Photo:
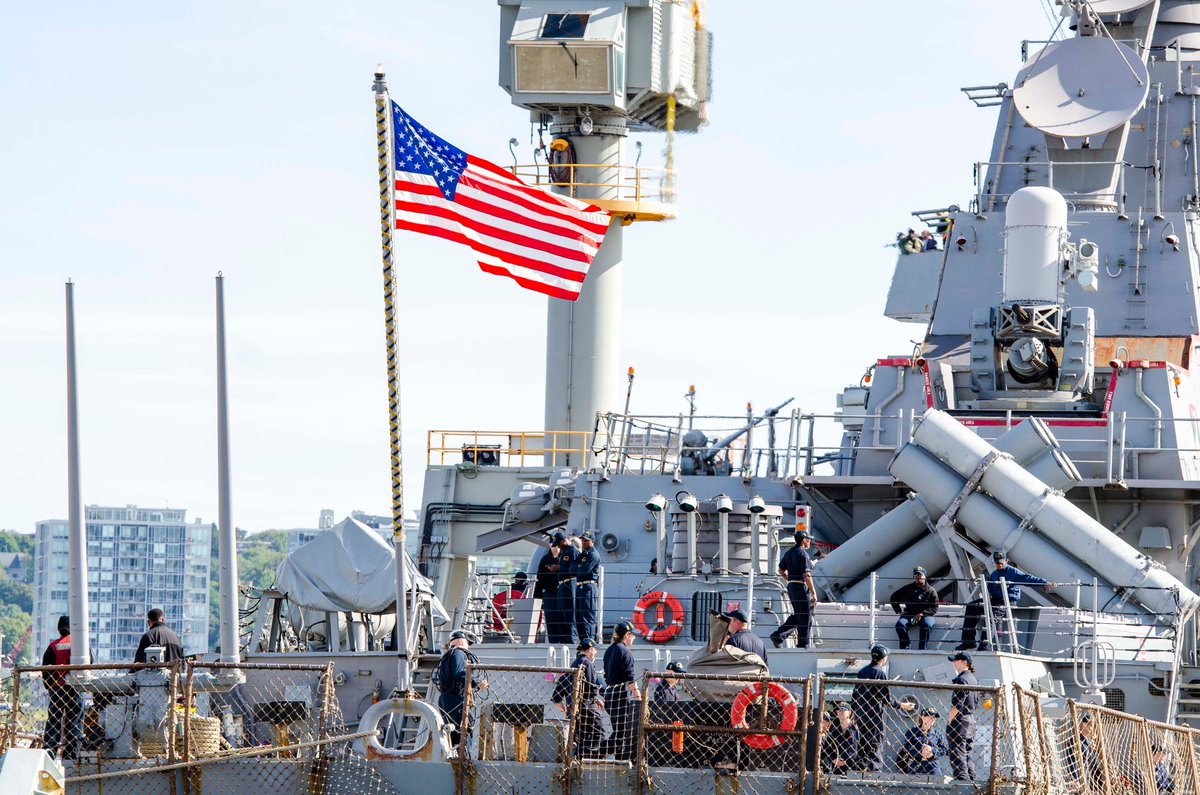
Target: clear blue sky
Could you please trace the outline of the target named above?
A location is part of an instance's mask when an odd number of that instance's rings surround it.
[[[371,73],[377,61],[386,65],[393,97],[438,134],[473,153],[508,164],[507,140],[516,136],[530,161],[528,117],[496,85],[498,10],[491,2],[215,3],[27,4],[10,9],[0,36],[0,178],[0,526],[31,532],[36,519],[66,516],[63,282],[77,282],[84,500],[90,503],[185,507],[193,517],[216,518],[213,276],[227,275],[235,521],[250,530],[315,524],[319,509],[389,511],[387,424]],[[880,355],[907,352],[921,330],[880,316],[896,251],[884,247],[917,209],[969,201],[972,161],[987,159],[996,113],[971,106],[957,88],[1012,80],[1019,65],[1019,41],[1050,34],[1043,2],[969,3],[958,1],[765,4],[710,0],[707,16],[715,37],[715,94],[707,130],[677,140],[680,220],[630,229],[625,240],[623,362],[637,367],[633,409],[658,415],[683,411],[686,386],[696,384],[702,412],[739,414],[748,400],[763,408],[792,396],[806,411],[833,412],[834,395]],[[406,474],[416,509],[428,428],[541,429],[545,300],[478,271],[466,250],[405,234],[398,239]],[[661,159],[662,138],[648,137],[643,166]]]

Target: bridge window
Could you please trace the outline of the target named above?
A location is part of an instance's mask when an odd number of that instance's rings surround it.
[[[578,39],[583,38],[590,14],[580,14],[568,13],[566,14],[547,14],[541,34],[541,38],[554,39]]]

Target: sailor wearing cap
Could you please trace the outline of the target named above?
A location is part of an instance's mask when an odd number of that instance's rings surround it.
[[[883,766],[882,748],[884,736],[883,714],[885,705],[908,712],[916,708],[914,703],[898,701],[892,698],[888,685],[875,685],[859,684],[854,687],[851,704],[859,734],[857,761],[860,768],[872,772],[879,772]],[[876,645],[870,650],[871,662],[858,671],[857,679],[867,681],[888,681],[888,676],[884,670],[890,651],[887,647]]]
[[[1068,757],[1067,770],[1072,774],[1073,782],[1076,788],[1087,792],[1109,792],[1104,766],[1101,762],[1096,746],[1096,729],[1089,714],[1085,714],[1078,720],[1078,754],[1075,753],[1075,744],[1067,743]]]
[[[601,565],[599,555],[594,546],[594,535],[590,529],[581,534],[582,551],[578,553],[572,565],[570,573],[575,582],[574,607],[574,621],[577,634],[580,640],[587,638],[597,640],[596,612],[597,591]]]
[[[858,733],[855,727],[850,704],[843,701],[834,703],[834,716],[836,720],[826,732],[821,747],[822,769],[828,772],[845,773],[856,769],[856,758],[858,742]]]
[[[451,741],[454,746],[458,747],[463,719],[467,673],[467,663],[478,664],[478,658],[469,651],[472,634],[462,629],[452,632],[446,651],[442,656],[433,677],[434,684],[440,692],[438,704],[451,728]],[[472,680],[472,687],[482,690],[487,688],[487,681],[479,682]]]
[[[682,663],[677,661],[671,661],[667,666],[661,681],[656,685],[651,699],[652,703],[674,703],[680,701],[680,690],[678,686],[679,678],[670,675],[674,673],[684,673],[685,669]]]
[[[940,775],[939,760],[948,754],[946,742],[940,730],[934,727],[940,714],[932,708],[925,708],[919,712],[918,725],[909,729],[905,734],[902,746],[897,759],[897,765],[902,772],[918,775]]]
[[[811,543],[811,535],[805,531],[797,531],[795,535],[796,544],[782,556],[778,564],[779,575],[787,580],[787,591],[793,612],[782,625],[769,636],[776,649],[783,644],[783,638],[795,631],[797,635],[797,645],[800,649],[809,647],[812,609],[816,602],[816,592],[811,573],[813,566],[808,550]]]
[[[553,598],[554,606],[554,620],[548,628],[548,641],[552,643],[575,643],[574,620],[574,576],[570,573],[578,553],[564,533],[556,532],[553,538],[559,552],[556,561],[550,565],[550,570],[556,573],[556,583]]]
[[[1006,553],[1002,550],[997,550],[992,553],[993,571],[988,575],[987,595],[990,602],[993,619],[999,634],[1004,624],[1005,614],[1005,593],[1009,607],[1016,607],[1021,597],[1021,585],[1044,587],[1047,591],[1055,589],[1056,584],[1026,573],[1009,564]],[[975,649],[976,628],[984,615],[984,602],[981,597],[966,605],[962,635],[962,641],[957,650]],[[982,641],[978,647],[978,651],[989,651],[991,647],[985,624]]]
[[[547,642],[556,642],[558,637],[558,622],[556,597],[557,587],[557,575],[554,570],[560,551],[558,537],[562,533],[556,533],[548,539],[548,548],[538,563],[533,598],[542,600],[542,608]]]
[[[1154,766],[1155,787],[1158,795],[1174,795],[1176,788],[1167,759],[1167,751],[1165,747],[1159,744],[1152,744],[1151,749],[1151,755]]]
[[[577,713],[575,727],[575,758],[594,758],[601,755],[600,750],[604,738],[600,710],[604,709],[601,699],[601,690],[604,684],[594,665],[597,649],[595,641],[585,637],[576,647],[577,655],[571,667],[581,669],[580,707]],[[571,675],[564,674],[558,680],[550,701],[557,704],[564,714],[569,714],[574,680]]]
[[[747,628],[748,623],[746,614],[740,609],[732,609],[719,615],[728,622],[728,633],[725,645],[755,654],[766,664],[768,659],[764,643]]]
[[[975,726],[975,713],[979,710],[981,698],[978,690],[955,690],[951,696],[951,708],[947,717],[947,738],[953,775],[956,780],[975,781],[975,770],[972,755]],[[961,651],[949,658],[957,674],[950,682],[956,685],[979,686],[975,674],[971,654]]]
[[[909,627],[917,626],[919,631],[918,649],[925,650],[934,624],[932,617],[938,610],[939,597],[935,589],[928,584],[926,570],[922,567],[918,566],[913,569],[913,582],[905,585],[893,592],[890,605],[899,617],[896,626],[900,650],[909,649],[911,643],[909,633]]]
[[[634,756],[635,707],[641,696],[636,676],[634,658],[631,650],[636,634],[632,623],[622,621],[614,627],[612,642],[604,655],[604,678],[607,685],[604,691],[604,704],[612,724],[612,735],[608,741],[618,761],[632,760]]]

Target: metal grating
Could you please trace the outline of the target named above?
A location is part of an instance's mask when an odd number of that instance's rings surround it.
[[[719,611],[723,608],[724,600],[722,592],[716,591],[699,591],[693,594],[691,616],[691,640],[701,642],[707,642],[709,637],[709,617],[710,611]]]

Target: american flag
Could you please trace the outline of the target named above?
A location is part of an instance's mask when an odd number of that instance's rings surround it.
[[[395,164],[395,228],[428,234],[471,247],[482,271],[511,278],[525,288],[557,298],[573,301],[578,298],[586,273],[603,240],[610,218],[608,213],[595,206],[524,184],[507,170],[466,153],[432,133],[392,102]]]

